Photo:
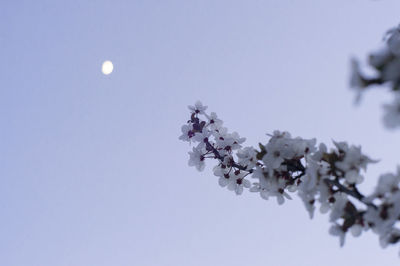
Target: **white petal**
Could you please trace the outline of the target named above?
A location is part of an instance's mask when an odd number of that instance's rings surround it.
[[[241,195],[243,191],[243,187],[241,186],[236,186],[235,192],[237,195]]]
[[[361,235],[362,231],[362,226],[357,224],[355,225],[353,225],[350,229],[351,234],[355,237],[357,237]]]
[[[277,201],[279,205],[282,205],[284,202],[285,201],[283,196],[279,194],[278,196],[277,194]]]
[[[320,208],[320,212],[323,214],[327,213],[330,209],[330,204],[327,202],[325,202],[321,204]]]
[[[228,183],[229,179],[227,179],[224,177],[220,177],[218,181],[219,185],[222,187],[224,187],[228,185]]]

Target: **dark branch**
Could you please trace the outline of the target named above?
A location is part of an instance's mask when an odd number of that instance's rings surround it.
[[[224,156],[221,156],[221,155],[217,149],[209,142],[207,138],[205,138],[204,141],[205,145],[206,143],[206,148],[207,150],[212,152],[216,158],[222,162],[224,161]],[[244,171],[252,172],[252,169],[246,169],[246,167],[238,164],[232,160],[231,162],[231,166]]]
[[[333,180],[326,178],[322,180],[329,186],[336,186],[339,190],[340,191],[346,194],[355,198],[361,202],[366,205],[375,208],[373,209],[377,209],[377,206],[374,204],[370,202],[365,201],[365,196],[363,195],[355,188],[352,190],[348,188],[343,185],[337,180]]]

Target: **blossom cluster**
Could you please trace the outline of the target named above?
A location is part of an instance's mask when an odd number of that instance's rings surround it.
[[[318,145],[316,139],[305,139],[298,137],[292,137],[290,133],[277,131],[270,135],[266,144],[259,143],[259,147],[244,147],[245,138],[240,137],[236,132],[230,133],[215,113],[206,113],[207,107],[200,102],[196,102],[194,106],[189,106],[190,118],[181,128],[183,134],[178,138],[189,143],[194,146],[189,153],[189,166],[193,166],[200,171],[204,171],[206,159],[214,162],[213,173],[218,179],[219,185],[239,195],[245,190],[259,194],[261,198],[266,200],[275,198],[279,204],[283,204],[286,200],[290,200],[295,192],[301,198],[311,219],[317,207],[321,213],[329,213],[331,225],[329,232],[340,238],[340,245],[344,244],[346,234],[350,232],[353,236],[360,236],[362,232],[370,230],[377,234],[383,247],[400,241],[400,229],[396,227],[400,217],[400,168],[396,174],[385,174],[380,177],[375,191],[370,196],[364,196],[358,189],[358,185],[362,183],[368,164],[376,162],[364,154],[359,146],[350,145],[345,142],[333,142],[333,147],[328,150],[327,146],[322,143]]]
[[[361,97],[362,93],[368,88],[380,87],[385,86],[389,87],[394,94],[394,99],[392,103],[383,106],[385,112],[383,119],[384,125],[388,128],[395,128],[400,127],[400,47],[400,25],[387,31],[384,39],[385,41],[381,48],[371,53],[368,57],[368,65],[373,74],[367,75],[363,72],[357,59],[353,58],[351,61],[351,67],[350,86],[357,91],[357,102]]]

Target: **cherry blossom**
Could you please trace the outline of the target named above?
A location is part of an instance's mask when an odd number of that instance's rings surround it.
[[[350,87],[356,91],[356,100],[360,99],[362,94],[369,88],[373,89],[374,88],[385,87],[390,88],[394,95],[394,99],[393,103],[382,105],[385,112],[383,119],[384,125],[389,128],[396,128],[400,126],[400,103],[399,91],[400,87],[400,25],[389,30],[386,35],[385,41],[382,47],[374,51],[369,54],[367,64],[370,69],[372,74],[367,75],[362,73],[359,61],[353,57],[351,60],[351,64]]]
[[[243,147],[245,139],[235,132],[229,132],[215,112],[207,113],[207,107],[198,101],[190,107],[190,118],[181,128],[182,133],[179,139],[193,145],[192,149],[189,153],[189,165],[200,171],[204,170],[206,161],[214,162],[213,172],[220,186],[241,195],[244,190],[258,194],[263,200],[275,199],[280,205],[292,199],[292,195],[297,194],[304,204],[306,210],[312,219],[317,208],[323,214],[328,214],[331,225],[329,230],[330,234],[339,238],[339,243],[343,247],[347,233],[357,237],[367,230],[376,234],[382,247],[400,242],[400,168],[394,173],[386,173],[381,175],[373,192],[369,194],[360,193],[359,186],[364,180],[368,165],[377,162],[362,152],[361,146],[351,145],[346,142],[334,141],[330,148],[324,143],[317,143],[317,139],[304,139],[300,137],[293,137],[289,132],[275,131],[256,147]],[[389,128],[400,128],[400,54],[400,26],[388,31],[383,47],[371,53],[367,62],[372,74],[367,75],[362,71],[359,61],[353,58],[351,64],[350,87],[356,91],[358,99],[368,89],[384,86],[390,88],[395,97],[393,103],[384,105],[384,124]]]
[[[193,151],[189,153],[190,158],[188,163],[190,167],[191,166],[194,166],[198,169],[196,170],[202,171],[204,170],[205,164],[204,159],[205,159],[203,151],[200,149],[193,147]]]
[[[400,232],[395,226],[400,216],[400,170],[395,174],[388,173],[381,176],[374,192],[366,196],[361,193],[357,187],[364,179],[362,172],[366,171],[369,164],[377,162],[363,153],[360,146],[351,145],[346,142],[334,141],[332,147],[328,150],[327,145],[321,143],[317,145],[316,139],[304,139],[300,137],[292,137],[289,132],[275,131],[269,134],[265,144],[260,143],[257,147],[242,147],[246,139],[235,132],[230,133],[215,113],[208,114],[204,105],[198,102],[193,106],[189,106],[190,118],[181,128],[182,134],[179,139],[189,143],[194,146],[189,153],[189,165],[200,171],[204,170],[206,161],[214,161],[213,173],[218,179],[218,184],[240,196],[244,190],[257,194],[263,199],[267,200],[274,198],[279,205],[284,204],[286,200],[292,200],[292,194],[297,194],[303,202],[305,207],[311,219],[317,207],[323,213],[328,213],[331,224],[329,233],[339,238],[340,245],[343,245],[348,232],[357,237],[369,229],[378,235],[382,246],[397,243],[400,239]]]
[[[189,109],[193,112],[197,114],[204,114],[204,112],[207,108],[207,106],[203,106],[201,102],[199,101],[198,101],[193,105],[195,106],[188,106]]]

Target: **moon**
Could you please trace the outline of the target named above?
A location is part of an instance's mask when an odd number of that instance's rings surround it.
[[[113,63],[111,61],[107,60],[108,61],[104,61],[102,65],[102,72],[104,75],[108,75],[112,73],[113,69]]]

